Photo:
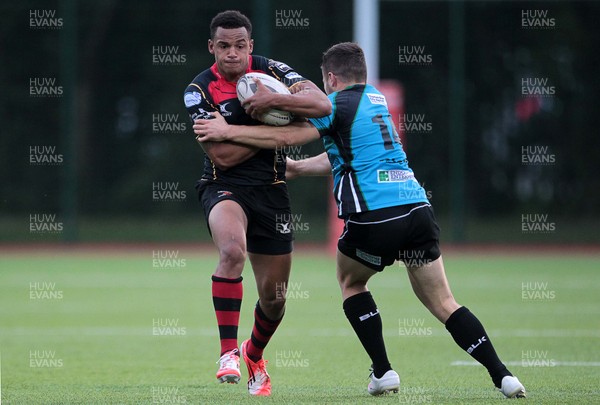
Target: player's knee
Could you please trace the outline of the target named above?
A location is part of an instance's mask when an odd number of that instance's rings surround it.
[[[442,300],[436,301],[428,305],[428,308],[432,314],[439,320],[444,324],[451,314],[457,310],[460,306],[454,299],[454,298],[450,296]]]
[[[276,294],[276,295],[265,297],[261,297],[260,302],[261,307],[264,313],[273,318],[279,318],[284,310],[286,301],[285,294]]]
[[[244,247],[237,243],[228,243],[225,245],[219,247],[219,266],[224,268],[231,269],[238,269],[243,268],[246,258],[246,251]]]
[[[338,272],[337,276],[340,287],[343,291],[351,289],[361,289],[366,286],[367,280],[362,279],[354,276],[350,273]]]

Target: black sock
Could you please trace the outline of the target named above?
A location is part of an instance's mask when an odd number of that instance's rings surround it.
[[[503,376],[512,376],[512,375],[498,357],[492,344],[483,326],[477,318],[465,307],[461,307],[451,314],[445,324],[446,329],[448,330],[457,344],[487,369],[496,387],[500,388]]]
[[[392,370],[387,356],[383,338],[382,323],[376,304],[373,299],[371,293],[367,291],[348,298],[343,302],[343,307],[345,314],[373,363],[373,372],[376,378],[381,378],[388,370]]]

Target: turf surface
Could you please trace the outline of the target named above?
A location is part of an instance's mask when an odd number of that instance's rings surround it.
[[[343,314],[331,257],[301,253],[295,255],[286,318],[265,352],[274,386],[271,398],[251,398],[244,385],[219,385],[215,379],[218,339],[210,295],[210,279],[217,257],[183,250],[161,250],[162,262],[153,260],[154,248],[130,253],[101,252],[84,254],[40,253],[3,254],[0,260],[0,375],[2,404],[90,404],[201,403],[221,404],[270,403],[391,403],[488,404],[503,400],[482,367],[470,365],[471,358],[458,348],[443,327],[421,305],[411,292],[404,268],[396,265],[372,280],[370,287],[382,313],[389,356],[402,381],[399,394],[373,399],[366,392],[370,363]],[[600,403],[600,279],[597,275],[600,259],[589,255],[480,255],[448,254],[444,259],[456,300],[470,308],[484,323],[500,355],[530,391],[526,402],[538,404]],[[256,293],[249,265],[245,272],[245,299],[242,307],[240,338],[249,336]],[[243,365],[243,383],[247,375]]]

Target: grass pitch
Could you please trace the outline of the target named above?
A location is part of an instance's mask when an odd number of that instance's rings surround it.
[[[286,317],[265,352],[273,385],[271,398],[250,398],[245,387],[246,373],[243,365],[243,379],[240,385],[219,385],[215,378],[219,346],[210,293],[210,276],[216,264],[216,255],[204,255],[188,250],[150,248],[129,253],[102,251],[83,254],[46,251],[39,253],[4,253],[0,259],[0,375],[2,404],[78,404],[209,403],[213,404],[300,403],[378,403],[487,404],[503,401],[482,366],[471,366],[471,358],[457,347],[446,331],[413,296],[403,266],[390,267],[371,281],[370,287],[382,313],[389,358],[401,377],[400,393],[375,399],[366,394],[370,362],[343,314],[332,257],[295,253]],[[479,255],[447,254],[444,260],[455,298],[481,318],[502,359],[525,385],[530,395],[526,402],[539,404],[600,403],[600,279],[597,274],[600,259],[589,255]],[[244,273],[245,296],[241,314],[240,341],[250,335],[256,292],[249,264]]]

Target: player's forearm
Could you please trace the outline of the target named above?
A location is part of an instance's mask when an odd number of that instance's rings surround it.
[[[284,146],[288,137],[289,130],[285,127],[269,127],[261,125],[257,126],[234,125],[230,125],[228,131],[225,135],[225,139],[228,141],[239,143],[262,149],[275,149],[281,146]]]
[[[209,142],[205,142],[201,144],[205,152],[214,164],[221,170],[226,170],[239,164],[247,160],[252,157],[257,153],[258,149],[248,145],[243,145],[225,142],[221,143]]]
[[[230,125],[226,135],[226,140],[244,144],[263,149],[275,149],[287,146],[298,145],[302,145],[319,138],[318,131],[311,125],[305,122],[299,122],[284,126],[279,127],[259,125],[261,126],[242,126]]]
[[[321,154],[310,158],[295,161],[294,169],[297,176],[325,176],[331,174],[331,165],[326,153],[325,152]]]
[[[316,118],[325,116],[331,114],[332,109],[331,102],[323,92],[312,82],[300,82],[291,88],[293,94],[289,95],[280,94],[276,95],[273,108],[280,109],[291,112],[296,115],[308,118]]]

